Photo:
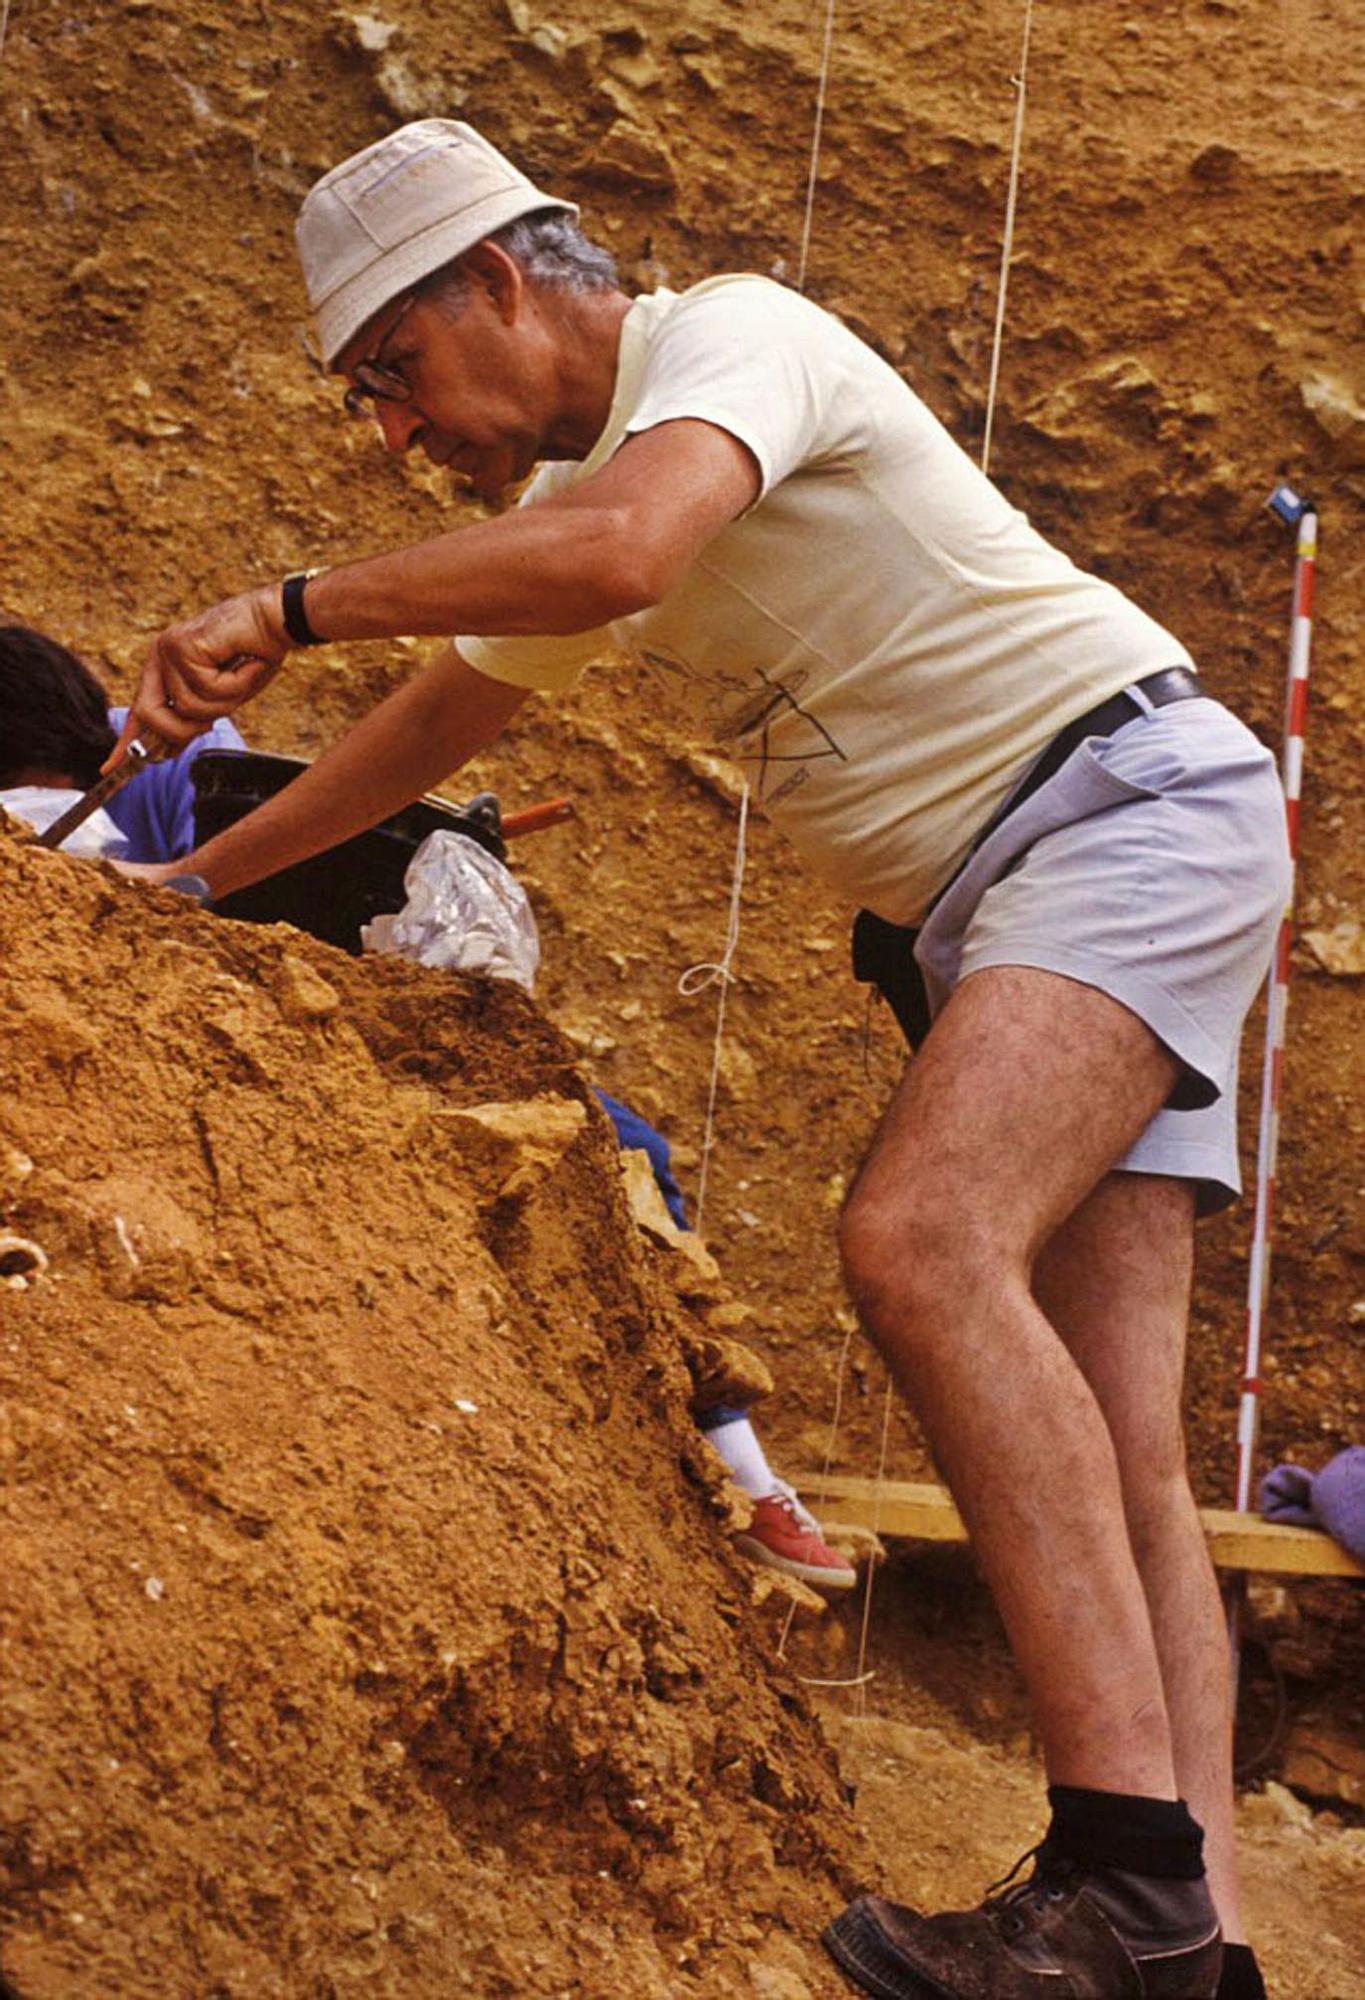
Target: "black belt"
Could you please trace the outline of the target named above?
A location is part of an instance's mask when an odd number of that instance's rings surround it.
[[[930,1025],[927,997],[913,951],[920,927],[897,926],[865,909],[855,917],[852,936],[853,973],[856,980],[875,985],[891,1007],[912,1050],[922,1041]],[[967,856],[928,907],[932,909],[977,850],[1021,805],[1055,775],[1080,744],[1088,738],[1109,736],[1148,711],[1126,689],[1109,697],[1065,726],[1052,740],[973,842]],[[1155,672],[1134,683],[1152,709],[1204,695],[1198,675],[1183,666]]]
[[[998,827],[1061,768],[1081,742],[1091,737],[1109,737],[1147,710],[1126,689],[1104,700],[1064,727],[1050,743],[972,845],[973,854]],[[1131,685],[1140,690],[1153,709],[1205,694],[1196,673],[1181,666],[1154,673]]]

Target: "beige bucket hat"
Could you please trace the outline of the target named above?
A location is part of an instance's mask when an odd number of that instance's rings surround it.
[[[324,360],[329,367],[358,330],[385,303],[485,237],[532,210],[554,209],[577,215],[576,205],[544,194],[502,154],[466,123],[443,119],[413,121],[342,162],[311,187],[296,222],[297,247]]]

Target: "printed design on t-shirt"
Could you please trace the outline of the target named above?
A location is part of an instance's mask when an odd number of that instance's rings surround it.
[[[732,749],[740,761],[756,765],[754,783],[757,800],[770,804],[785,797],[807,781],[811,763],[830,758],[846,763],[849,758],[827,726],[802,706],[799,695],[809,675],[804,668],[779,678],[760,666],[746,671],[722,668],[705,673],[678,655],[653,648],[639,648],[641,661],[682,705],[705,722],[715,742]],[[793,718],[799,719],[799,727],[783,727],[781,747],[773,743],[773,731]]]

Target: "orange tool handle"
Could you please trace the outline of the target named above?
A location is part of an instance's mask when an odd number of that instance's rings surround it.
[[[563,797],[536,804],[501,819],[500,832],[505,839],[515,838],[522,834],[531,833],[568,820],[574,816],[574,805],[570,798]]]

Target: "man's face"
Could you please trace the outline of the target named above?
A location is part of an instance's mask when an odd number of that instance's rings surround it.
[[[463,304],[454,311],[436,299],[408,294],[386,306],[338,356],[337,369],[352,381],[354,397],[373,414],[389,451],[400,454],[418,445],[433,463],[449,467],[486,504],[496,504],[507,489],[524,479],[545,451],[545,436],[552,419],[545,341],[518,271],[496,269],[475,275]],[[404,395],[377,394],[367,388],[362,363],[371,364]]]

